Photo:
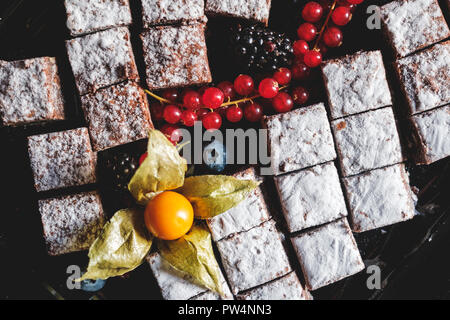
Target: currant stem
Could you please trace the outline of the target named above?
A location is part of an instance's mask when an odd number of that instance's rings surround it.
[[[318,45],[320,41],[324,31],[327,26],[333,12],[335,8],[338,1],[336,0],[334,0],[329,12],[323,25],[321,29],[314,45],[313,50],[317,50]]]
[[[161,103],[165,103],[169,104],[172,102],[159,96],[146,89],[144,89],[145,94],[146,93],[155,99],[161,102]]]

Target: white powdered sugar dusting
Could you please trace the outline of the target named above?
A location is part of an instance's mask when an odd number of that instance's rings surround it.
[[[278,232],[273,221],[271,219],[260,226],[245,232],[235,234],[230,237],[217,242],[217,244],[228,279],[233,293],[237,293],[257,286],[263,284],[280,277],[292,271]]]
[[[333,162],[317,166],[297,172],[275,177],[275,181],[282,205],[284,215],[291,233],[326,223],[337,219],[346,216],[347,212],[344,198],[337,170]]]
[[[207,0],[205,10],[209,14],[224,15],[260,21],[260,22],[267,23],[269,16],[270,8],[271,4],[271,0]]]
[[[381,15],[385,29],[390,39],[392,45],[396,51],[397,55],[403,57],[413,52],[444,39],[450,36],[450,32],[438,3],[436,0],[397,0],[385,5],[381,9]]]
[[[339,158],[344,176],[349,176],[373,169],[402,162],[403,158],[399,137],[393,112],[391,107],[385,108],[347,117],[342,119],[334,120],[332,124],[337,146]]]
[[[89,128],[94,150],[98,151],[146,138],[150,129],[153,128],[147,99],[142,89],[136,84],[132,82],[128,82],[103,89],[98,91],[94,94],[89,94],[82,97],[82,106]]]
[[[37,191],[44,191],[66,187],[78,186],[96,182],[96,155],[92,152],[87,128],[80,128],[72,130],[32,136],[28,138],[28,147],[31,166]]]
[[[152,90],[165,88],[207,83],[211,82],[211,77],[204,34],[205,24],[192,24],[192,25],[156,27],[145,31],[141,36],[144,48],[144,57],[146,65],[148,87]]]
[[[83,34],[106,29],[117,26],[124,26],[132,23],[132,19],[128,0],[65,0],[65,4],[67,15],[67,26],[73,36],[75,36]]]
[[[56,198],[48,199],[39,201],[39,208],[43,225],[44,235],[47,245],[49,254],[54,256],[88,249],[100,233],[105,222],[105,217],[98,192],[88,192]]]
[[[396,62],[397,68],[403,89],[410,107],[410,113],[413,114],[427,110],[450,103],[450,41],[446,41],[421,52],[399,60]]]
[[[130,41],[130,35],[127,27],[123,27],[104,31],[67,41],[66,45],[70,62],[75,78],[78,89],[81,95],[96,91],[97,89],[111,85],[130,79],[134,80],[139,78]]]
[[[234,233],[245,231],[257,226],[270,219],[270,215],[260,188],[258,187],[247,196],[247,198],[236,206],[225,212],[217,216],[207,220],[208,225],[211,231],[212,236],[215,241],[218,241]],[[236,178],[244,180],[252,179],[252,180],[256,179],[255,170],[252,168],[240,172],[234,175]]]
[[[267,117],[264,120],[265,127],[268,129],[268,137],[271,156],[271,164],[273,172],[276,176],[281,173],[293,171],[333,160],[336,158],[334,143],[326,111],[323,103],[322,103],[298,109],[285,113]]]
[[[353,231],[358,232],[362,232],[382,227],[396,223],[408,220],[413,218],[415,213],[412,192],[410,188],[408,175],[403,164],[392,166],[367,172],[367,173],[344,179],[353,225]]]
[[[204,18],[204,0],[142,0],[143,18],[144,26],[147,28],[153,25],[174,23],[182,21],[196,20],[200,20]]]
[[[33,122],[41,121],[62,120],[65,118],[64,111],[64,105],[55,58],[45,57],[11,62],[4,61],[0,61],[0,116],[4,125],[18,125]]]
[[[380,51],[371,51],[369,52],[361,52],[332,60],[326,61],[322,66],[322,70],[329,100],[331,112],[331,117],[334,119],[353,114],[358,113],[392,104],[391,96],[386,78],[385,69]]]
[[[423,151],[425,159],[428,164],[450,156],[450,105],[439,108],[416,115],[412,117],[413,122],[419,134],[424,149]]]
[[[355,274],[361,271],[365,268],[354,238],[349,226],[347,220],[344,218],[337,221],[292,238],[291,240],[301,265],[306,281],[309,290],[314,290],[338,281],[344,278]]]
[[[240,294],[237,297],[238,300],[310,300],[311,298],[310,294],[304,290],[295,272],[291,272],[290,274],[254,289],[250,290],[246,293]]]

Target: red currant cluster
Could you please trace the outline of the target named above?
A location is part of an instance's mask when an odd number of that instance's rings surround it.
[[[301,24],[297,30],[299,40],[295,41],[293,47],[296,58],[293,69],[294,78],[298,79],[302,79],[307,76],[307,69],[316,67],[321,64],[323,55],[328,47],[337,47],[341,45],[343,40],[343,34],[339,27],[344,26],[349,23],[352,17],[352,13],[357,4],[363,3],[363,0],[337,0],[333,1],[325,0],[319,0],[320,3],[312,1],[305,4],[302,11],[302,16],[305,22]],[[309,42],[316,41],[311,50]],[[323,25],[320,29],[318,25]]]

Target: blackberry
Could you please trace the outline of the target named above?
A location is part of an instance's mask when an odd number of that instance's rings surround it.
[[[137,158],[133,155],[128,153],[122,152],[113,155],[106,160],[105,171],[105,177],[112,190],[118,192],[128,192],[128,184],[136,171],[138,167],[138,162]]]
[[[290,67],[293,57],[293,49],[291,40],[283,34],[258,25],[253,25],[245,27],[238,25],[232,32],[230,38],[230,45],[229,47],[233,49],[231,55],[241,71],[245,70],[251,73],[255,74],[267,72],[272,72],[282,67]]]

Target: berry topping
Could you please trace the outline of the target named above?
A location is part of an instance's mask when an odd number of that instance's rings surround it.
[[[254,84],[253,80],[250,76],[246,75],[240,75],[235,79],[234,84],[234,88],[236,92],[240,95],[245,96],[250,95],[254,90]]]
[[[310,74],[310,68],[302,62],[297,62],[291,67],[292,75],[293,79],[298,80],[304,80],[308,78]]]
[[[340,29],[336,27],[330,27],[324,32],[323,39],[324,43],[329,47],[337,47],[341,45],[343,39],[343,35]]]
[[[242,120],[243,116],[243,112],[241,108],[238,106],[230,106],[226,111],[226,116],[227,120],[233,123],[236,123]]]
[[[182,137],[182,133],[177,125],[165,124],[161,129],[160,131],[175,145],[180,141]]]
[[[331,16],[332,21],[339,26],[343,26],[350,22],[352,16],[351,11],[349,7],[342,6],[338,6],[333,12]]]
[[[349,4],[356,5],[360,4],[365,0],[346,0]]]
[[[169,89],[164,90],[162,94],[163,98],[164,98],[172,102],[176,102],[178,100],[179,96],[178,90],[173,88]]]
[[[224,95],[223,93],[220,89],[213,87],[209,88],[207,88],[204,92],[202,96],[202,100],[204,107],[210,108],[214,109],[219,108],[224,101]]]
[[[197,118],[200,120],[202,120],[204,116],[210,112],[208,109],[201,108],[201,109],[196,110]]]
[[[200,108],[201,104],[201,97],[199,93],[193,90],[188,90],[184,93],[183,100],[183,106],[189,109],[196,109]]]
[[[139,165],[141,165],[145,160],[148,156],[148,152],[146,152],[140,156],[139,161]]]
[[[224,99],[233,99],[236,95],[236,93],[234,89],[233,83],[232,83],[229,81],[224,81],[218,84],[218,88],[222,91],[224,95]]]
[[[299,86],[295,88],[294,88],[291,93],[293,101],[296,104],[301,105],[305,104],[308,100],[309,98],[309,94],[307,90],[303,87]]]
[[[278,112],[285,112],[290,111],[293,107],[294,103],[292,97],[288,94],[284,92],[279,92],[272,100],[272,104],[274,109]]]
[[[273,76],[274,80],[280,85],[286,85],[290,82],[292,78],[292,74],[290,70],[286,68],[281,68],[275,72]]]
[[[244,113],[245,119],[246,119],[251,122],[256,122],[260,121],[263,115],[263,109],[259,104],[255,103],[250,103],[245,106]]]
[[[309,50],[309,46],[307,42],[304,40],[299,40],[295,41],[293,46],[294,54],[297,57],[301,57]]]
[[[164,110],[164,112],[163,116],[165,121],[171,124],[175,124],[179,122],[181,119],[182,112],[181,111],[177,106],[173,105],[167,105]]]
[[[164,119],[163,115],[164,113],[165,106],[161,103],[158,102],[151,104],[150,109],[152,117],[152,119],[156,121],[160,121]]]
[[[203,125],[206,130],[215,130],[220,128],[222,124],[222,119],[220,115],[216,112],[209,112],[209,113],[203,116],[202,121]]]
[[[309,67],[312,68],[316,67],[320,65],[322,61],[322,55],[319,51],[315,50],[310,50],[305,54],[304,59],[305,64]]]
[[[319,3],[315,2],[308,2],[305,6],[302,11],[302,16],[305,21],[310,22],[316,22],[320,20],[322,16],[323,12],[323,8],[322,7]]]
[[[313,40],[316,37],[317,31],[316,27],[313,24],[309,23],[302,23],[297,30],[298,37],[302,40],[304,40],[308,42]]]
[[[260,82],[258,90],[260,95],[264,98],[270,98],[268,99],[275,97],[277,94],[279,89],[277,81],[271,78],[267,78],[265,79],[264,79]]]
[[[108,184],[110,184],[113,190],[120,193],[128,191],[128,184],[133,176],[138,167],[138,161],[133,155],[128,153],[123,152],[121,153],[117,153],[106,159],[105,172],[105,176],[108,180]]]
[[[194,126],[195,121],[197,121],[197,115],[194,111],[190,110],[186,110],[182,112],[181,118],[184,125],[190,127]]]

